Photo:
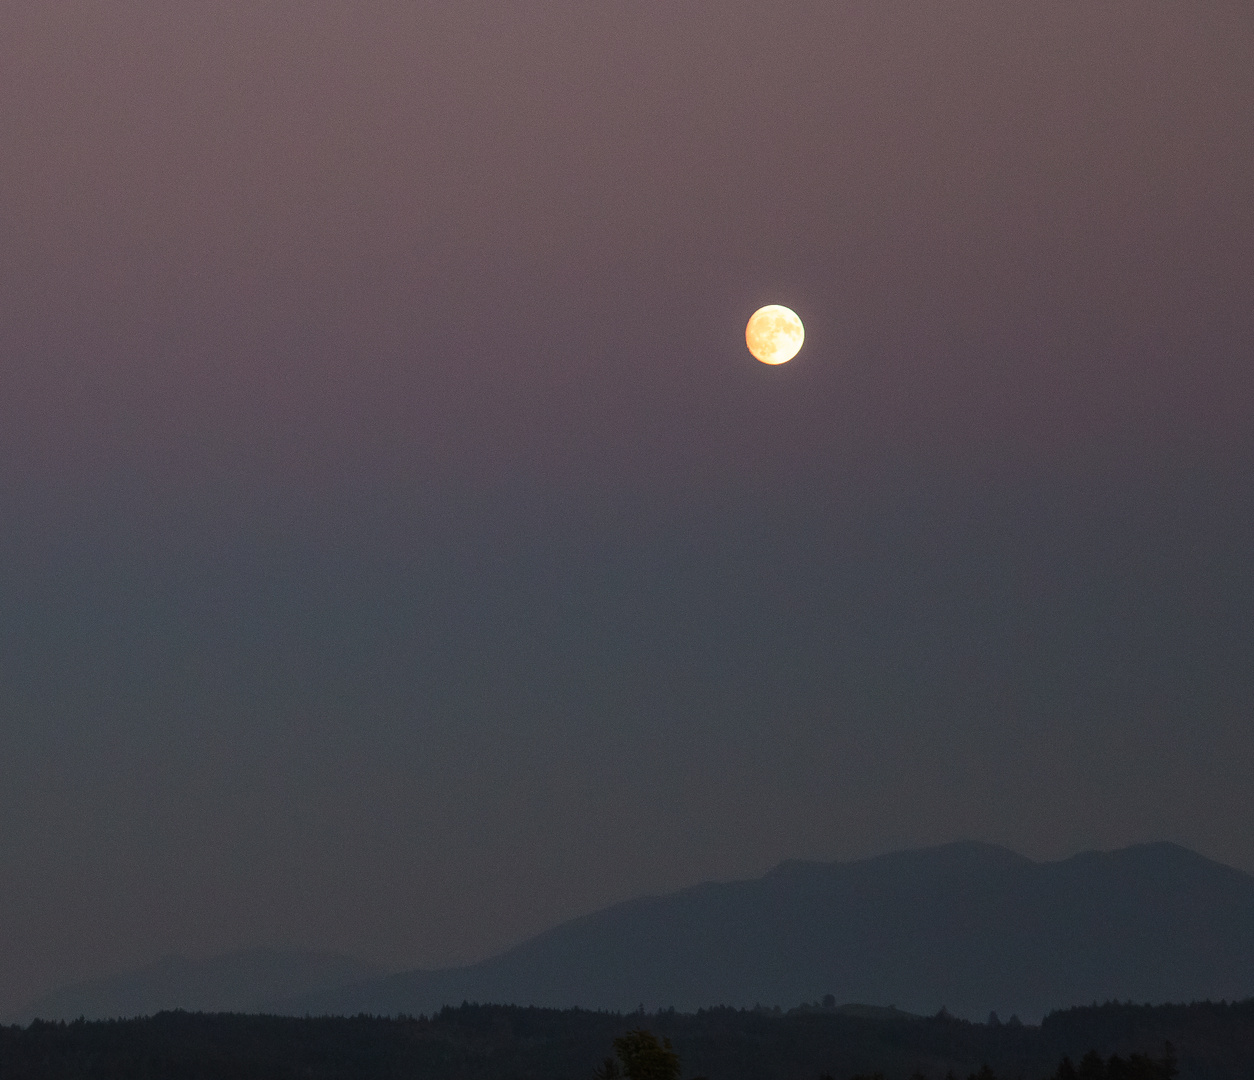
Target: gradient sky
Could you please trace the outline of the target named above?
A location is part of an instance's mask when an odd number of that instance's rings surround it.
[[[179,4],[28,0],[0,12],[0,934],[0,1006],[49,986],[156,958],[265,944],[341,949],[396,967],[472,961],[565,918],[643,892],[760,872],[786,857],[843,858],[963,837],[1001,842],[1037,858],[1164,837],[1254,872],[1254,27],[1247,2],[782,0],[756,4],[217,0]],[[794,363],[767,369],[744,351],[744,321],[767,302],[787,303],[806,320],[807,345]]]

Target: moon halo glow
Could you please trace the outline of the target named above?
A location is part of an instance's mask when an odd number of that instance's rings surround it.
[[[804,339],[804,329],[800,318],[790,308],[772,304],[758,309],[751,317],[746,328],[746,343],[751,354],[761,362],[771,365],[783,364],[794,358],[802,346]]]

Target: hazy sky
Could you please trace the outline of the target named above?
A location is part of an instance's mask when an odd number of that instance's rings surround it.
[[[0,11],[0,1006],[62,981],[178,953],[274,944],[341,949],[398,967],[474,960],[569,916],[643,892],[756,873],[787,857],[840,858],[966,837],[1001,842],[1038,858],[1165,837],[1254,872],[1254,28],[1247,1],[622,3],[200,0],[196,5],[27,0]],[[796,308],[808,330],[797,361],[769,369],[744,351],[745,319],[769,301]]]

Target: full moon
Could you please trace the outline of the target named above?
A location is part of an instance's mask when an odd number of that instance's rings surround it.
[[[800,318],[789,308],[779,305],[769,305],[761,308],[752,315],[746,329],[746,340],[748,348],[752,355],[761,362],[772,365],[782,364],[794,358],[801,348],[804,340],[804,329]]]

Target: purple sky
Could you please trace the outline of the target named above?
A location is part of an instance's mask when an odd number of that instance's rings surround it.
[[[757,872],[786,857],[836,858],[969,836],[1040,857],[1164,836],[1254,871],[1254,571],[1254,195],[1254,28],[1244,2],[705,3],[115,2],[9,5],[0,22],[0,917],[0,1007],[54,984],[168,954],[274,943],[341,949],[399,967],[475,959],[573,914],[643,891]],[[744,352],[744,321],[768,301],[797,309],[808,335],[797,361],[771,370]]]

